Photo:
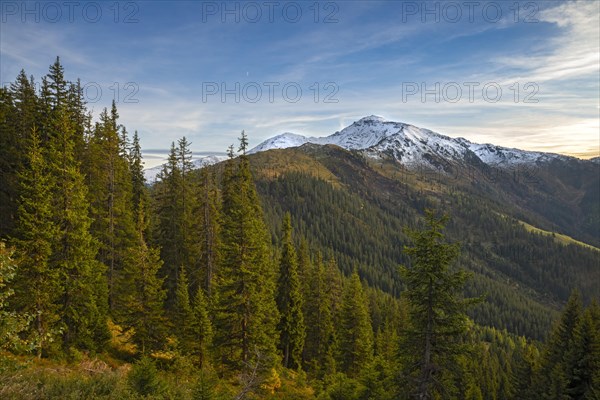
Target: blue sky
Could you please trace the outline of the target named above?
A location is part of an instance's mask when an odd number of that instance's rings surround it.
[[[328,135],[367,115],[374,114],[478,142],[589,157],[599,155],[600,2],[593,1],[522,1],[332,1],[241,1],[49,2],[2,1],[0,33],[0,79],[3,85],[14,80],[21,67],[39,81],[58,54],[70,80],[80,79],[87,89],[89,104],[96,115],[115,98],[124,125],[139,132],[149,167],[157,163],[162,151],[181,136],[189,137],[194,152],[221,152],[238,137],[243,128],[249,134],[251,146],[284,131],[317,136]]]

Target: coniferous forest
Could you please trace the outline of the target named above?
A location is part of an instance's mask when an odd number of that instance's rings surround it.
[[[600,399],[600,309],[596,282],[587,282],[582,269],[597,277],[598,252],[581,247],[557,245],[552,238],[526,232],[522,226],[493,213],[476,214],[478,198],[462,191],[447,201],[448,207],[406,190],[406,207],[388,211],[386,200],[375,199],[379,212],[341,189],[350,182],[330,180],[329,171],[348,171],[343,164],[324,170],[279,173],[271,160],[248,155],[248,138],[242,130],[238,143],[228,148],[229,159],[214,166],[194,169],[190,142],[184,137],[172,144],[168,159],[154,184],[146,183],[139,135],[120,124],[116,104],[93,117],[87,108],[79,81],[68,81],[58,58],[39,85],[23,71],[10,86],[0,91],[0,399],[321,399],[325,400],[460,399],[470,400],[533,399]],[[556,293],[545,300],[516,289],[506,277],[528,283],[534,293]],[[553,259],[539,275],[521,266],[534,266],[544,253]],[[488,242],[493,234],[498,241],[491,259]],[[462,225],[465,220],[481,227],[487,217],[488,230]]]

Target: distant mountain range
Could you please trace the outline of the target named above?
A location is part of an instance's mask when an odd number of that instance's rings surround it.
[[[379,116],[371,115],[358,120],[342,130],[325,137],[308,137],[294,133],[286,132],[266,140],[250,150],[249,155],[269,150],[299,147],[307,143],[319,145],[336,145],[348,150],[357,151],[372,159],[392,159],[409,168],[426,168],[438,171],[451,173],[455,167],[470,165],[476,160],[493,167],[510,168],[531,164],[547,163],[554,160],[565,161],[584,161],[577,158],[559,154],[522,150],[489,144],[477,144],[463,138],[452,138],[427,129],[400,122],[388,121]],[[209,155],[194,159],[194,165],[198,168],[225,160],[227,156],[217,155]],[[163,165],[147,169],[145,173],[147,182],[152,184],[163,167]],[[587,161],[600,164],[600,156]]]
[[[220,155],[206,155],[193,159],[192,163],[193,163],[195,169],[201,168],[208,165],[212,165],[225,160],[228,156]],[[144,170],[144,173],[147,183],[152,184],[156,181],[158,174],[163,170],[164,164],[150,168]]]
[[[268,150],[295,147],[308,143],[324,145],[329,144],[337,145],[348,150],[358,150],[371,158],[392,158],[407,166],[429,167],[437,170],[445,169],[448,164],[461,163],[467,159],[472,160],[474,156],[487,165],[502,167],[518,164],[545,162],[557,159],[573,159],[573,157],[550,153],[527,151],[499,146],[491,144],[481,144],[473,143],[463,138],[453,138],[422,128],[400,122],[388,121],[378,116],[372,115],[360,119],[344,129],[326,137],[307,137],[293,133],[283,133],[267,140],[252,149],[249,153],[255,153]]]

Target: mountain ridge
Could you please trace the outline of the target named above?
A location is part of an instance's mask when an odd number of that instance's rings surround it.
[[[250,154],[273,149],[296,147],[309,143],[321,145],[328,144],[337,145],[347,150],[357,150],[372,158],[391,158],[407,166],[423,166],[435,169],[444,169],[441,165],[448,163],[461,163],[474,156],[485,164],[500,167],[509,167],[519,164],[527,164],[552,161],[557,159],[565,161],[570,160],[586,161],[575,157],[553,153],[517,149],[487,143],[481,144],[472,142],[462,137],[454,138],[423,128],[402,122],[389,121],[375,114],[362,118],[341,130],[324,137],[310,137],[288,132],[277,135],[264,141],[249,151]]]

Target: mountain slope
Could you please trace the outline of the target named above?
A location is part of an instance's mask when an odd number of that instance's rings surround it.
[[[472,314],[477,322],[538,338],[547,330],[557,309],[565,301],[573,288],[579,288],[588,301],[600,292],[599,252],[574,242],[567,244],[556,240],[550,233],[565,231],[556,229],[555,219],[570,218],[569,228],[590,239],[587,243],[598,242],[598,236],[584,234],[573,222],[587,213],[569,197],[546,192],[547,188],[560,184],[566,192],[585,197],[587,188],[582,182],[589,182],[595,171],[580,169],[581,182],[562,180],[554,174],[553,164],[540,167],[538,183],[534,184],[514,178],[509,172],[479,162],[473,164],[470,176],[461,175],[451,180],[444,174],[434,174],[411,170],[391,160],[373,160],[359,151],[348,151],[333,145],[317,145],[308,143],[300,147],[256,153],[250,157],[265,211],[274,239],[279,236],[279,222],[284,212],[290,211],[298,232],[329,257],[333,255],[346,275],[356,268],[368,284],[395,295],[401,294],[402,286],[397,270],[398,265],[408,262],[403,252],[403,246],[408,244],[403,231],[406,226],[417,227],[424,208],[429,207],[451,214],[452,220],[448,227],[449,237],[461,243],[462,256],[459,264],[475,273],[468,294],[487,295],[488,301],[477,307]],[[541,199],[553,204],[552,212],[541,213],[534,205]],[[303,160],[288,168],[288,160]],[[272,164],[278,165],[278,173],[273,175]],[[543,234],[528,226],[546,230]],[[487,179],[492,174],[496,179]]]
[[[404,169],[426,175],[442,174],[447,184],[474,182],[478,191],[486,191],[497,200],[513,204],[531,218],[545,230],[559,232],[595,246],[600,246],[600,189],[599,184],[600,164],[593,160],[583,160],[558,154],[528,151],[487,144],[475,144],[463,138],[452,138],[429,130],[398,122],[388,121],[378,116],[368,116],[329,136],[316,138],[287,133],[277,136],[262,143],[250,151],[255,154],[269,150],[311,145],[336,145],[361,155],[375,163],[385,164],[391,162],[386,168],[393,170],[399,168],[405,173]]]

